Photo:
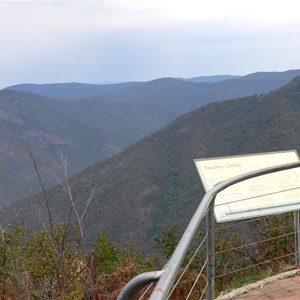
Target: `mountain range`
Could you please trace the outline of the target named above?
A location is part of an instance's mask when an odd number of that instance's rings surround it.
[[[62,83],[40,84],[19,84],[7,87],[6,89],[14,90],[21,92],[29,92],[41,95],[47,97],[62,100],[74,99],[86,97],[91,97],[100,95],[108,93],[122,89],[128,87],[134,86],[140,84],[140,82],[134,82],[111,84],[90,84],[78,83],[72,82],[74,83]]]
[[[145,247],[150,246],[153,236],[174,225],[185,226],[204,194],[192,159],[293,149],[300,150],[300,76],[286,85],[275,91],[265,95],[257,95],[226,101],[210,103],[180,117],[164,128],[139,141],[120,153],[88,168],[69,179],[77,208],[82,212],[91,189],[97,187],[85,219],[85,230],[88,240],[93,240],[99,232],[104,232],[112,239],[122,244],[131,239],[136,240]],[[70,201],[60,185],[49,190],[48,197],[53,214],[59,219],[65,218],[70,210]],[[25,221],[32,224],[33,216],[30,202],[42,207],[45,201],[39,194],[15,203]]]
[[[110,84],[88,84],[72,82],[73,83],[62,83],[40,84],[19,84],[7,87],[7,89],[23,92],[25,91],[41,95],[46,97],[63,100],[77,99],[89,97],[97,96],[105,94],[124,89],[124,88],[137,86],[138,85],[143,84],[143,82],[130,82]],[[225,81],[223,80],[236,79],[242,76],[228,75],[217,75],[215,76],[201,76],[189,78],[178,78],[185,81],[199,83]]]
[[[184,80],[194,82],[214,82],[226,80],[231,79],[235,79],[240,77],[242,76],[232,75],[216,75],[214,76],[199,76],[190,78],[182,79]]]
[[[300,69],[283,72],[260,72],[241,77],[220,76],[203,79],[210,82],[195,82],[171,78],[163,78],[144,83],[136,82],[107,85],[92,85],[75,83],[38,85],[31,84],[13,86],[0,91],[0,130],[1,136],[0,159],[0,203],[7,203],[35,192],[38,188],[37,175],[29,158],[30,151],[39,163],[39,169],[46,184],[51,185],[57,183],[56,176],[61,170],[59,159],[61,154],[68,158],[69,164],[69,176],[97,162],[119,153],[142,138],[162,128],[181,115],[207,103],[248,95],[265,93],[284,85],[300,73]]]

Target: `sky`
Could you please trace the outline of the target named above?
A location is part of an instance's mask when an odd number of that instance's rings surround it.
[[[244,75],[259,71],[282,71],[300,68],[300,0],[148,0],[48,1],[0,1],[0,89],[15,84],[28,83],[78,82],[91,83],[110,83],[134,81],[146,81],[163,77],[191,77],[227,74]]]

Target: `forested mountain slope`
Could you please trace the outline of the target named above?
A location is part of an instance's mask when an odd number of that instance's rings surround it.
[[[202,107],[177,119],[168,126],[133,145],[121,153],[113,157],[88,168],[70,179],[71,185],[77,205],[83,209],[86,200],[92,188],[98,186],[85,218],[85,229],[89,239],[94,238],[96,234],[102,231],[108,234],[110,238],[122,243],[131,238],[136,239],[144,246],[149,244],[154,234],[159,233],[172,225],[186,225],[203,195],[203,190],[193,164],[193,159],[200,158],[294,149],[300,150],[300,76],[287,85],[276,91],[263,96],[255,96],[209,104]],[[57,186],[49,191],[49,197],[54,215],[64,218],[69,210],[69,201],[61,187]],[[33,200],[43,205],[41,194],[17,203],[27,223],[32,219],[32,210],[29,204]]]
[[[61,103],[57,100],[50,99],[30,93],[7,90],[1,90],[0,95],[0,132],[1,136],[0,159],[0,201],[6,203],[23,195],[29,194],[36,190],[37,179],[29,153],[31,151],[37,161],[42,162],[41,172],[48,184],[56,182],[52,172],[59,170],[59,157],[61,153],[69,157],[71,167],[70,172],[81,170],[85,167],[97,161],[99,157],[107,157],[123,149],[133,141],[118,133],[110,131],[106,128],[90,126],[74,116],[70,111],[70,105],[66,103]]]

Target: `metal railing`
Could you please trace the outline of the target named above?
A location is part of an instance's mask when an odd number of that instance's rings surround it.
[[[215,299],[215,264],[215,249],[214,245],[215,235],[214,204],[214,200],[217,194],[230,186],[255,177],[295,168],[300,167],[300,162],[266,168],[254,171],[237,176],[219,183],[206,193],[203,198],[188,225],[173,254],[162,271],[144,273],[139,275],[130,281],[122,290],[117,299],[120,300],[130,300],[137,291],[143,286],[151,282],[158,281],[149,299],[152,300],[165,300],[169,298],[181,279],[183,275],[202,246],[206,241],[206,258],[186,299],[190,299],[189,298],[204,270],[206,267],[206,283],[198,299],[202,299],[206,294],[206,299],[211,300]],[[204,216],[206,216],[206,233],[202,241],[195,251],[183,272],[176,281],[176,278],[195,235]],[[288,255],[295,255],[296,259],[296,264],[300,265],[300,252],[299,248],[300,242],[299,212],[295,212],[294,218],[295,222],[294,226],[295,230],[293,233],[295,238],[295,251]],[[229,275],[225,273],[218,277]]]

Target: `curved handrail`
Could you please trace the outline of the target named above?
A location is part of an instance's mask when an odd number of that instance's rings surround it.
[[[249,172],[223,181],[217,184],[205,194],[203,198],[189,223],[179,243],[170,259],[162,272],[159,280],[149,300],[165,300],[173,285],[178,271],[181,266],[189,247],[196,232],[211,203],[218,193],[230,186],[243,181],[256,177],[272,173],[290,169],[300,167],[300,162],[292,163],[276,166],[261,169]],[[125,300],[125,298],[118,298],[118,300]]]
[[[151,272],[148,272],[140,274],[135,277],[129,281],[121,291],[117,299],[118,300],[130,300],[138,290],[149,283],[159,280],[160,277],[163,271],[155,271]]]

